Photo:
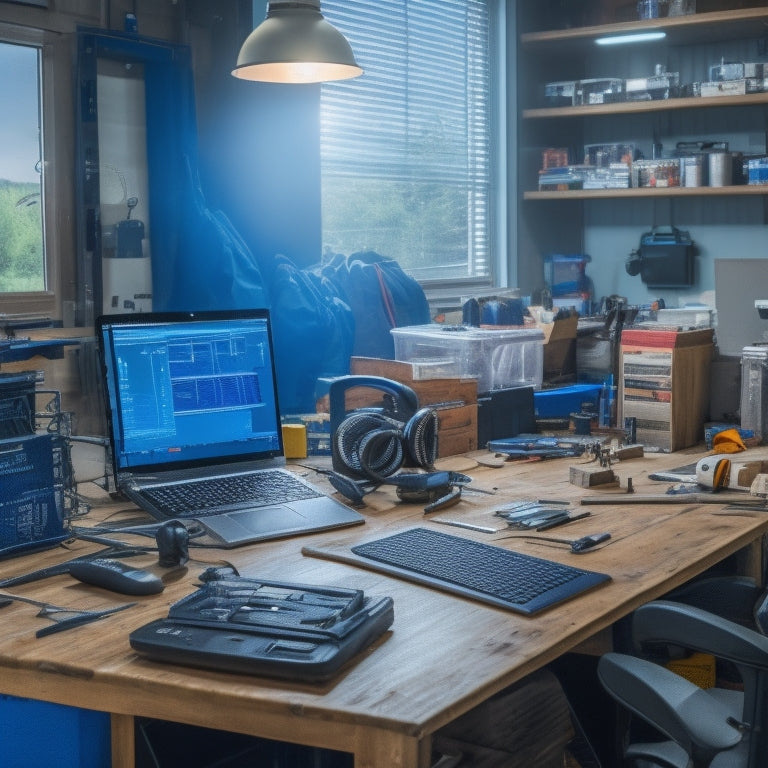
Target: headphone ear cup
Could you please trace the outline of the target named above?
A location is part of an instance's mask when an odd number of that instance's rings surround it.
[[[432,469],[438,457],[438,431],[439,423],[437,411],[432,408],[426,407],[417,411],[409,420],[403,430],[403,434],[408,465]]]
[[[402,442],[401,424],[380,414],[371,412],[357,412],[349,415],[340,423],[332,437],[332,463],[335,470],[355,479],[372,479],[379,480],[398,470],[402,465],[404,458]]]
[[[358,451],[362,471],[368,479],[382,482],[395,473],[403,466],[405,459],[405,452],[403,446],[403,435],[399,429],[380,429],[367,433],[360,441]]]

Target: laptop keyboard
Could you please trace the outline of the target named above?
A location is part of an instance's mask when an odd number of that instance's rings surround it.
[[[414,528],[393,535],[351,547],[355,554],[380,564],[381,569],[421,583],[524,613],[532,613],[572,597],[609,579],[606,575],[508,550],[501,547],[423,528]]]
[[[266,470],[250,474],[242,474],[188,481],[181,483],[144,489],[143,494],[154,506],[165,514],[175,517],[198,517],[219,512],[218,507],[245,503],[257,507],[320,497],[322,493],[287,472]]]

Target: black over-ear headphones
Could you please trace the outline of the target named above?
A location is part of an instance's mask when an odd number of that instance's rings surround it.
[[[417,395],[409,386],[382,377],[352,375],[335,378],[329,386],[332,463],[335,471],[353,479],[368,480],[381,483],[405,466],[433,469],[438,455],[438,419],[436,410],[427,407],[419,409]],[[382,390],[385,394],[381,405],[346,413],[345,392],[354,387],[364,387]]]

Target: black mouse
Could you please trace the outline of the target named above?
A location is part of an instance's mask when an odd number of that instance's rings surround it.
[[[118,593],[130,595],[147,595],[161,593],[164,588],[164,583],[157,575],[149,571],[138,568],[127,562],[109,558],[94,558],[73,562],[69,569],[70,575],[82,582],[105,588]]]

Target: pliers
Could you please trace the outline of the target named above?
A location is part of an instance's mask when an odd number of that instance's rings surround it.
[[[15,601],[29,604],[39,607],[38,617],[50,618],[54,623],[37,630],[35,636],[39,638],[85,624],[126,609],[135,605],[137,603],[127,603],[104,609],[96,610],[72,609],[63,607],[26,597],[0,592],[0,608],[4,607]],[[62,618],[56,618],[62,614]]]

